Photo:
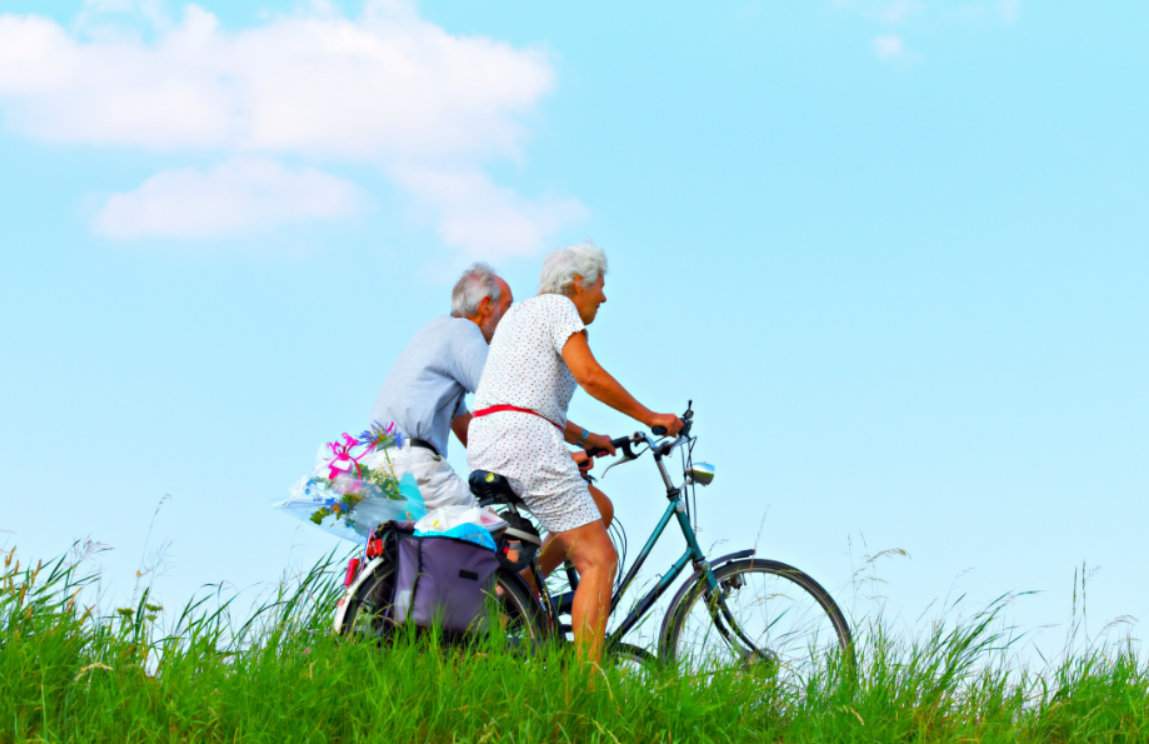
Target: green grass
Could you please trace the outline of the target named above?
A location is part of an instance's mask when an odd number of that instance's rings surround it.
[[[89,581],[63,559],[41,568],[23,567],[9,554],[0,573],[0,741],[166,741],[321,742],[361,740],[394,742],[505,741],[639,742],[774,741],[799,742],[1149,742],[1149,669],[1128,646],[1080,652],[1040,675],[1010,668],[1008,639],[997,630],[1001,602],[962,625],[938,625],[925,641],[901,643],[874,625],[860,629],[858,676],[829,663],[797,690],[776,685],[764,671],[727,669],[702,676],[683,675],[672,669],[588,669],[575,663],[563,648],[524,657],[501,648],[496,637],[471,649],[441,648],[432,640],[407,640],[385,649],[332,637],[328,631],[333,592],[329,567],[321,565],[241,624],[233,624],[227,603],[212,595],[189,602],[165,634],[145,593],[135,607],[101,618],[79,604],[80,589]]]

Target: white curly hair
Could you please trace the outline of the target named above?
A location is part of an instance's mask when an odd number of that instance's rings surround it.
[[[604,252],[591,242],[585,242],[557,250],[548,255],[544,261],[540,276],[539,293],[567,294],[571,292],[576,275],[582,278],[584,286],[591,284],[607,272],[607,260]]]
[[[476,314],[483,299],[489,297],[492,303],[497,303],[501,297],[501,290],[496,273],[489,265],[479,262],[468,267],[453,288],[451,302],[452,316],[468,318]]]

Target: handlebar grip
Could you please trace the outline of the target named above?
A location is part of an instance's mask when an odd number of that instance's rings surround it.
[[[651,430],[654,435],[658,436],[662,436],[666,435],[667,431],[666,427],[662,426],[654,426]]]
[[[636,459],[631,447],[633,441],[631,437],[627,436],[625,437],[619,437],[611,439],[611,444],[617,449],[621,449],[627,459]],[[587,454],[591,457],[600,457],[608,454],[607,450],[600,448],[586,449]]]

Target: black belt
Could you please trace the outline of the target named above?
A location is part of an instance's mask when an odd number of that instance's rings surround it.
[[[435,454],[441,456],[436,447],[430,441],[415,437],[408,437],[408,442],[410,446],[423,448],[431,451]]]

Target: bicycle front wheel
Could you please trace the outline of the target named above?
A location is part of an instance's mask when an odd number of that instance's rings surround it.
[[[671,618],[660,645],[660,654],[691,671],[712,671],[721,667],[763,666],[785,681],[802,681],[837,659],[852,661],[852,639],[847,621],[830,595],[813,579],[796,568],[780,562],[762,559],[745,559],[722,565],[713,572],[719,588],[711,592],[704,576],[699,576],[678,602],[668,610]]]

